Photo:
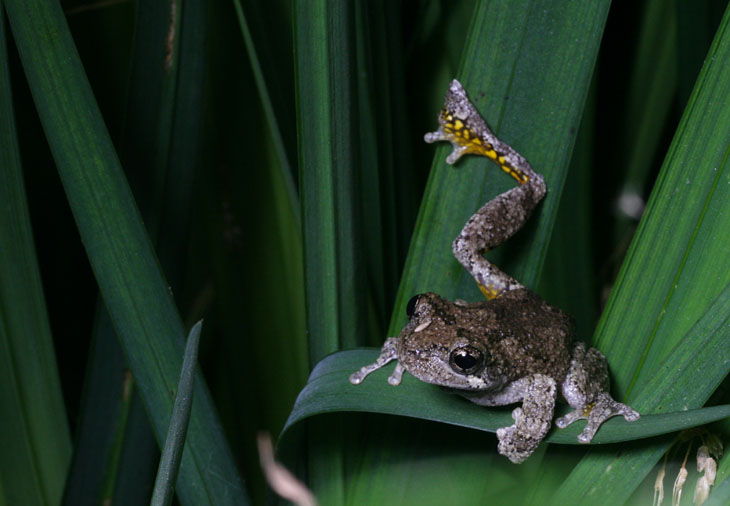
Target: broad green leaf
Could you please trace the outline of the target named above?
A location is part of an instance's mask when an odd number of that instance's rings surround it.
[[[350,385],[348,376],[358,370],[363,364],[372,363],[378,355],[377,350],[352,350],[339,352],[327,357],[316,366],[311,375],[307,385],[298,398],[284,432],[296,423],[314,415],[343,411],[356,411],[380,413],[426,419],[492,432],[512,424],[511,407],[489,409],[475,405],[456,395],[451,395],[434,386],[422,382],[406,374],[401,385],[394,387],[388,384],[387,379],[393,368],[389,366],[372,374],[360,385]],[[630,423],[617,416],[605,423],[596,435],[592,443],[597,444],[613,443],[655,436],[672,432],[722,419],[730,416],[730,405],[709,408],[674,411],[670,413],[642,416],[638,421]],[[547,443],[578,444],[577,438],[585,422],[578,422],[563,430],[555,428],[546,439]],[[707,356],[712,357],[721,352],[730,352],[720,342],[707,347]],[[663,384],[653,385],[660,392],[670,381],[662,377]],[[730,342],[730,336],[723,335],[719,340]],[[561,406],[561,413],[569,411],[568,406]],[[722,324],[726,324],[729,319],[723,318]],[[704,359],[703,364],[711,361]]]
[[[127,361],[109,315],[100,298],[94,324],[75,454],[64,496],[65,505],[93,505],[99,501],[132,504],[149,499],[153,485],[153,473],[143,474],[142,469],[149,469],[152,460],[155,469],[159,458],[159,450],[148,421],[142,418],[140,427],[130,427],[129,413],[141,399],[135,394],[134,380],[123,373]],[[126,174],[149,233],[156,243],[160,225],[166,175],[174,87],[170,83],[176,80],[178,50],[169,54],[172,73],[165,70],[166,53],[149,51],[149,47],[162,46],[169,30],[171,15],[169,4],[144,2],[135,11],[134,35],[124,122],[118,147],[121,162],[127,169]],[[118,487],[133,469],[136,477],[137,487]],[[168,280],[176,289],[179,284],[167,271]],[[183,176],[169,179],[177,183],[184,181]],[[137,434],[138,438],[132,439],[130,434]],[[181,26],[179,18],[174,26]]]
[[[610,362],[619,392],[626,392],[628,402],[643,413],[700,407],[728,372],[727,365],[716,358],[727,356],[727,323],[730,277],[725,254],[730,246],[730,236],[725,232],[730,226],[730,179],[727,166],[730,141],[730,72],[725,64],[730,55],[729,16],[726,12],[682,119],[627,257],[597,331],[598,344],[608,356],[620,356],[622,360]],[[619,456],[590,453],[563,484],[555,500],[573,503],[598,501],[605,504],[622,504],[666,448],[666,443],[647,447],[639,445]]]
[[[2,207],[0,214],[0,348],[1,352],[0,405],[3,420],[0,432],[0,481],[7,504],[56,505],[60,500],[71,455],[71,440],[41,281],[26,198],[12,102],[6,41],[4,7],[0,0],[0,182],[0,200]]]
[[[496,263],[529,285],[536,284],[570,157],[608,6],[606,2],[595,4],[554,2],[536,10],[516,2],[496,4],[478,3],[473,14],[460,71],[432,84],[442,98],[450,78],[459,78],[495,133],[527,157],[535,168],[546,176],[550,192],[529,225],[505,247],[495,252]],[[470,157],[454,168],[444,165],[449,146],[438,147],[401,284],[390,331],[391,335],[402,325],[404,304],[415,293],[426,290],[437,291],[448,297],[479,298],[477,289],[452,256],[450,244],[468,218],[485,202],[514,184],[487,160]],[[403,461],[420,468],[418,460],[413,460],[403,445],[384,447],[378,444],[390,433],[399,432],[399,425],[389,418],[376,432],[369,431],[348,447],[347,467],[364,471],[350,475],[345,487],[347,501],[353,503],[376,503],[385,497],[405,497],[412,488],[408,483],[399,481],[399,474],[387,472],[389,461]],[[435,464],[422,474],[422,481],[456,483],[460,489],[483,484],[480,465],[465,474],[453,475],[444,469],[457,469],[458,451],[430,457]],[[326,320],[310,312],[310,330],[313,340],[334,333],[351,331],[334,318]],[[316,279],[307,281],[318,283],[319,306],[329,296],[350,304],[350,292],[334,292],[338,286],[322,271]],[[318,183],[316,187],[324,195],[315,201],[321,205],[334,189],[331,183]],[[341,243],[332,239],[332,258],[319,260],[326,266],[334,267],[335,246]],[[439,104],[433,103],[431,129],[436,129]],[[306,187],[302,185],[304,213],[305,241],[308,241],[305,197]],[[429,433],[421,428],[411,434],[416,439],[429,438]],[[340,159],[325,152],[321,159],[322,165]],[[321,462],[323,474],[327,465],[343,466],[331,458]],[[474,502],[476,496],[464,490],[463,500]],[[425,131],[407,133],[420,140]],[[323,224],[313,221],[319,228],[314,233],[322,234]],[[330,107],[333,94],[329,94],[329,102],[318,107]],[[313,145],[299,145],[301,149],[314,150]],[[311,100],[326,100],[324,93]],[[338,81],[346,78],[344,73],[336,76]],[[443,495],[445,503],[454,497]],[[423,144],[421,150],[434,149]],[[529,472],[534,466],[520,468]],[[318,138],[312,143],[326,143]],[[310,170],[321,170],[320,164]]]
[[[730,355],[730,286],[729,284],[695,326],[685,335],[657,369],[656,373],[640,390],[632,404],[645,417],[652,413],[687,412],[701,407],[730,370],[730,363],[716,359]],[[586,500],[603,504],[622,504],[669,446],[667,439],[636,445],[618,455],[610,452],[590,452],[571,474],[552,500],[554,504],[571,503]],[[720,418],[728,418],[727,413]]]
[[[52,1],[19,2],[14,0],[6,3],[9,20],[39,115],[96,278],[140,389],[158,441],[163,441],[173,401],[172,396],[183,353],[184,330],[132,197],[81,65],[59,5]],[[244,504],[246,497],[203,380],[200,376],[196,382],[196,401],[191,418],[189,432],[190,453],[183,457],[179,495],[184,504]]]
[[[486,257],[528,286],[536,286],[547,247],[582,111],[609,3],[553,2],[535,10],[519,2],[498,4],[477,3],[462,59],[461,69],[457,75],[475,105],[497,136],[526,157],[533,167],[546,178],[548,194],[523,231]],[[452,255],[450,245],[470,216],[485,202],[514,185],[491,161],[481,157],[467,157],[454,168],[445,164],[445,158],[452,148],[444,142],[437,149],[405,268],[390,328],[391,336],[403,325],[405,304],[413,294],[425,291],[435,291],[449,298],[479,299],[480,295],[473,281]],[[433,130],[437,127],[437,108],[433,113]],[[444,80],[440,89],[445,93],[448,81]]]
[[[726,34],[727,19],[724,19],[678,129],[626,260],[596,333],[596,338],[603,351],[621,353],[622,361],[611,365],[617,381],[617,391],[626,392],[630,398],[635,387],[655,374],[657,366],[691,326],[695,324],[730,280],[723,253],[730,246],[730,237],[722,232],[730,221],[730,212],[726,204],[730,191],[725,166],[729,150],[730,135],[724,127],[730,122],[730,108],[723,106],[728,97],[730,73],[720,61],[730,53],[730,38]]]

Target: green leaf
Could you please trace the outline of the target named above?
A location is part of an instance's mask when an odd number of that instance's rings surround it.
[[[186,258],[184,254],[188,239],[195,170],[199,165],[205,61],[206,8],[200,0],[188,0],[176,25],[179,43],[174,47],[167,66],[165,52],[149,51],[150,47],[163,46],[170,29],[170,5],[143,3],[136,12],[132,60],[127,97],[127,110],[120,144],[120,155],[148,230],[157,229],[153,237],[161,264],[174,293],[180,293]],[[73,468],[65,492],[65,503],[74,505],[91,504],[99,500],[96,484],[103,480],[102,498],[123,504],[135,504],[150,498],[159,456],[159,449],[146,416],[139,396],[132,380],[122,382],[120,373],[126,366],[126,359],[107,312],[102,306],[95,323],[88,372],[85,383],[82,415]]]
[[[26,198],[11,95],[3,2],[0,1],[0,182],[0,200],[2,207],[0,214],[0,358],[0,410],[3,420],[0,432],[0,479],[7,504],[56,505],[60,501],[71,456],[71,440],[41,281]]]
[[[310,363],[315,363],[325,355],[342,347],[352,347],[365,340],[367,317],[360,299],[367,297],[357,232],[359,223],[358,152],[357,134],[353,117],[356,105],[354,82],[349,62],[354,59],[350,28],[350,5],[339,2],[321,0],[295,2],[295,46],[297,109],[301,201],[304,244],[305,279],[308,330],[315,338],[310,340]]]
[[[14,1],[6,2],[9,20],[39,115],[96,278],[140,389],[158,441],[163,441],[173,401],[172,396],[183,353],[184,329],[161,272],[86,78],[59,5],[53,1],[37,0],[25,2]],[[193,408],[189,431],[190,452],[183,457],[179,494],[183,504],[245,504],[246,498],[235,465],[228,449],[209,394],[201,377],[196,382],[195,395],[198,400]]]
[[[141,398],[135,394],[134,381],[119,374],[126,366],[126,358],[107,311],[100,299],[94,326],[76,447],[76,455],[65,492],[65,503],[73,505],[92,504],[99,500],[125,504],[134,504],[149,498],[153,485],[154,470],[146,475],[142,470],[157,467],[159,452],[150,423],[143,417],[139,427],[131,426],[130,411],[140,409]],[[161,232],[168,238],[186,225],[186,205],[174,208],[177,220],[162,226],[164,204],[177,203],[179,199],[171,198],[165,184],[190,187],[188,173],[179,171],[169,178],[167,158],[171,142],[172,116],[176,85],[179,50],[169,54],[171,65],[167,69],[165,52],[149,51],[150,47],[162,46],[169,32],[171,13],[169,4],[144,2],[135,10],[134,35],[123,129],[119,143],[119,154],[147,229],[158,249],[164,242],[159,239]],[[160,259],[170,285],[177,290],[182,255],[178,253]],[[197,109],[195,101],[186,96],[185,107],[180,111],[186,116]],[[195,88],[196,79],[181,80],[180,90]],[[136,487],[121,487],[131,472],[135,478]],[[196,118],[187,116],[187,130],[195,130]],[[189,17],[197,2],[187,2],[184,15]],[[179,29],[175,37],[182,38],[188,34]],[[194,141],[187,139],[186,147],[197,145]],[[195,158],[192,153],[186,151],[188,161]],[[176,244],[165,249],[172,251]]]
[[[348,378],[364,364],[373,363],[379,354],[377,350],[349,350],[335,353],[327,357],[315,367],[305,388],[300,395],[285,428],[284,433],[297,423],[313,415],[343,411],[371,412],[419,418],[492,432],[512,424],[511,408],[485,408],[474,404],[456,395],[448,394],[437,387],[420,381],[406,374],[401,385],[394,387],[388,384],[387,379],[394,366],[389,366],[373,373],[360,385],[351,385]],[[651,437],[676,431],[730,417],[730,405],[709,408],[679,411],[664,414],[644,415],[638,421],[630,423],[619,417],[614,417],[603,425],[594,438],[593,444],[613,443]],[[578,444],[577,437],[582,430],[584,423],[578,422],[565,429],[554,429],[546,439],[547,443]],[[717,356],[716,353],[730,350],[708,347],[708,356]],[[730,342],[730,336],[723,335],[718,341]],[[568,412],[567,406],[563,406],[561,412]]]
[[[611,362],[617,392],[625,392],[629,403],[642,413],[701,407],[729,370],[717,357],[727,356],[728,325],[726,319],[730,294],[730,273],[726,267],[726,253],[730,247],[728,201],[730,197],[730,179],[727,164],[730,147],[730,109],[721,105],[730,100],[730,72],[723,62],[730,58],[729,11],[727,11],[716,36],[665,161],[644,215],[597,331],[597,341],[607,356],[620,356],[621,360]],[[626,500],[668,446],[664,443],[647,446],[637,446],[619,456],[591,452],[571,474],[556,495],[555,503],[599,502],[603,504],[619,504]]]
[[[300,221],[299,210],[299,201],[292,175],[292,171],[284,143],[282,133],[275,112],[275,106],[270,95],[271,83],[266,81],[264,73],[252,35],[240,0],[234,0],[234,5],[252,69],[268,130],[273,145],[273,149],[276,159],[274,165],[279,172],[279,176],[286,191],[292,212],[298,225]]]
[[[704,504],[704,506],[722,506],[730,503],[730,479],[727,479],[717,484],[712,490],[708,499]]]
[[[185,354],[166,439],[159,466],[153,494],[151,501],[151,506],[166,506],[170,504],[173,498],[179,469],[182,458],[193,399],[195,372],[202,323],[202,319],[192,327],[187,340]]]
[[[534,9],[519,2],[509,3],[478,3],[474,13],[460,70],[457,75],[475,105],[497,136],[526,157],[536,171],[546,176],[548,194],[523,231],[486,257],[527,286],[536,286],[548,244],[584,103],[609,2],[553,2]],[[434,291],[448,298],[477,299],[481,297],[475,283],[452,256],[450,244],[471,215],[486,202],[514,185],[491,161],[481,157],[467,157],[454,168],[445,164],[445,158],[452,148],[443,142],[437,149],[405,268],[390,328],[391,336],[403,326],[405,305],[412,295],[426,291]],[[440,86],[442,97],[447,85],[446,79]],[[435,130],[438,108],[433,113]]]
[[[726,204],[730,190],[725,169],[730,143],[724,127],[730,122],[728,109],[715,105],[728,97],[722,84],[730,82],[730,72],[715,61],[730,53],[730,38],[725,34],[726,23],[724,19],[676,134],[634,240],[596,333],[596,339],[605,353],[621,353],[622,361],[613,367],[617,380],[617,389],[629,396],[638,382],[653,376],[659,363],[688,330],[703,314],[730,281],[730,272],[723,268],[722,258],[730,243],[730,238],[723,232],[730,220]]]
[[[618,151],[614,154],[616,163],[623,159],[626,164],[619,169],[623,172],[623,191],[639,194],[649,178],[659,142],[671,108],[676,96],[678,65],[677,58],[677,9],[667,7],[665,3],[655,0],[646,2],[642,15],[640,32],[640,39],[637,43],[635,59],[630,72],[631,80],[624,128],[621,129],[622,143],[629,147],[628,153]]]
[[[696,409],[703,405],[718,385],[727,375],[730,370],[730,363],[716,358],[730,356],[730,285],[728,285],[699,321],[678,343],[656,370],[656,374],[640,387],[631,405],[642,414],[642,420],[648,417],[647,413],[664,413],[674,411],[680,414],[695,411],[715,410],[722,407]],[[574,470],[558,491],[553,499],[554,504],[583,500],[598,501],[602,504],[619,504],[626,500],[634,489],[668,447],[667,439],[636,446],[618,455],[608,452],[590,452]],[[728,418],[727,413],[719,418]],[[700,421],[702,425],[710,421]]]
[[[368,326],[367,306],[370,294],[365,283],[365,271],[361,253],[363,245],[357,233],[360,229],[359,202],[361,191],[358,187],[360,170],[358,135],[355,118],[357,101],[352,62],[355,56],[351,28],[351,4],[330,0],[299,0],[294,2],[294,28],[295,72],[301,208],[303,238],[305,297],[310,365],[315,363],[327,354],[343,347],[352,347],[366,341]],[[308,450],[310,486],[321,502],[328,504],[339,504],[344,497],[341,431],[336,427],[320,428],[311,431]]]
[[[517,2],[475,4],[459,73],[426,79],[439,98],[431,104],[419,101],[418,110],[426,109],[432,119],[429,129],[435,129],[438,110],[449,79],[458,77],[496,135],[522,153],[548,181],[549,195],[524,231],[489,257],[523,282],[534,287],[538,279],[587,91],[609,3],[557,2],[542,4],[539,9]],[[316,179],[313,174],[325,174],[325,168],[347,156],[360,156],[356,150],[330,149],[345,145],[330,141],[329,130],[314,121],[329,114],[352,114],[336,92],[327,92],[327,85],[346,86],[349,68],[325,77],[328,61],[298,58],[301,66],[318,71],[314,78],[323,81],[319,94],[307,94],[312,103],[299,102],[301,126],[314,134],[308,143],[300,141],[300,160],[310,156],[318,163],[302,164],[302,175],[312,177],[311,187],[301,185],[306,248],[328,244],[330,248],[307,251],[308,263],[313,251],[320,269],[307,272],[310,338],[332,344],[317,349],[334,351],[341,335],[355,331],[351,326],[343,325],[336,304],[347,305],[365,300],[366,294],[340,290],[332,270],[338,265],[337,248],[353,243],[336,236],[335,219],[343,210],[334,204],[333,196],[353,196],[334,186],[332,172]],[[403,321],[406,301],[415,293],[434,290],[449,298],[477,299],[481,295],[451,253],[450,244],[468,218],[486,201],[514,184],[489,161],[470,156],[455,168],[444,165],[448,145],[437,149],[391,321],[390,336],[397,332]],[[330,486],[338,491],[326,496],[325,502],[376,503],[388,493],[388,497],[410,497],[408,483],[398,480],[399,474],[386,471],[394,460],[418,467],[423,482],[457,483],[464,501],[474,502],[483,481],[481,465],[465,471],[457,463],[462,454],[455,452],[427,456],[434,465],[423,470],[408,444],[378,445],[388,434],[402,432],[394,419],[388,419],[376,429],[362,431],[347,427],[361,435],[355,440],[347,439],[345,461],[335,451],[310,464],[310,475],[331,476],[333,468],[373,470],[347,476],[345,483]],[[321,448],[337,448],[342,423],[325,424],[318,420],[310,424],[311,430],[326,434],[326,438],[309,437]],[[419,141],[426,130],[412,132],[401,124],[392,142],[402,146],[404,135]],[[411,431],[409,439],[431,440],[430,430]],[[308,220],[307,202],[318,205],[319,219]],[[429,500],[449,502],[454,498],[443,490]],[[335,46],[321,31],[312,41]],[[310,9],[309,15],[320,20],[326,13]],[[454,25],[454,32],[463,36],[464,25]],[[344,221],[349,227],[358,228],[358,221]],[[321,481],[310,481],[316,494]],[[335,132],[338,136],[346,136],[342,129]],[[420,143],[420,150],[433,149]],[[438,20],[436,32],[444,25]],[[311,354],[313,360],[322,354]]]

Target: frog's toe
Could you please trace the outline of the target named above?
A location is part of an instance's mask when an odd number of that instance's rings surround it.
[[[518,464],[524,462],[534,451],[540,442],[519,433],[515,425],[507,427],[503,427],[497,430],[498,444],[498,452],[509,459],[513,463]]]
[[[629,422],[639,420],[640,414],[630,407],[611,398],[609,394],[604,392],[598,395],[595,401],[583,407],[580,407],[572,412],[556,420],[556,425],[561,428],[565,428],[576,420],[585,419],[588,421],[586,426],[577,439],[582,443],[589,443],[593,438],[600,427],[606,420],[614,416],[621,415]]]
[[[622,406],[626,409],[620,413],[625,419],[626,421],[631,422],[638,420],[640,418],[640,414],[639,413],[628,406],[622,404]]]
[[[562,417],[558,418],[555,422],[557,427],[561,428],[565,428],[577,420],[582,419],[586,419],[586,417],[582,415],[583,410],[578,409],[569,413]]]

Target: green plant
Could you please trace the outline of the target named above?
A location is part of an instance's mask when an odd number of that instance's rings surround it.
[[[107,497],[122,505],[147,502],[182,360],[185,329],[205,315],[200,369],[196,390],[177,496],[182,504],[264,503],[267,494],[255,454],[255,430],[282,431],[279,455],[306,480],[322,504],[439,503],[635,503],[651,495],[652,469],[670,444],[670,437],[635,438],[658,433],[661,419],[675,428],[727,417],[726,406],[672,415],[634,426],[613,420],[597,437],[611,445],[547,444],[520,467],[496,455],[493,435],[385,412],[491,429],[503,424],[507,411],[480,409],[410,379],[394,390],[377,375],[355,389],[346,382],[347,373],[368,361],[373,350],[339,351],[379,344],[403,325],[405,301],[422,290],[475,300],[481,295],[451,255],[449,243],[476,208],[513,183],[488,161],[470,157],[453,168],[443,164],[448,148],[424,145],[421,135],[434,128],[447,82],[458,76],[495,133],[521,151],[546,178],[550,192],[525,230],[489,256],[499,266],[575,316],[580,334],[608,355],[614,392],[645,414],[679,412],[728,401],[721,384],[727,375],[730,292],[727,264],[730,178],[726,169],[730,127],[730,39],[721,1],[692,6],[648,0],[629,6],[604,2],[417,2],[257,1],[76,3],[47,0],[1,0],[12,34],[1,33],[0,135],[3,209],[0,220],[0,339],[3,425],[0,461],[0,504],[94,504]],[[650,195],[641,219],[613,211],[619,196],[640,203]],[[730,459],[719,461],[717,492],[726,491]],[[574,429],[550,436],[555,443],[574,441]],[[63,188],[48,169],[55,163]],[[319,364],[306,388],[306,372]],[[722,436],[727,421],[713,426]]]

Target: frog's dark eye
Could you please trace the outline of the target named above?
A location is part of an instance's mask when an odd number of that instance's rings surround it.
[[[419,300],[420,296],[421,295],[414,295],[409,301],[406,308],[406,313],[409,320],[411,319],[415,312],[415,309]]]
[[[449,360],[450,367],[456,372],[460,374],[467,375],[475,373],[483,367],[485,360],[484,354],[479,350],[471,346],[464,346],[458,348],[451,352]]]

